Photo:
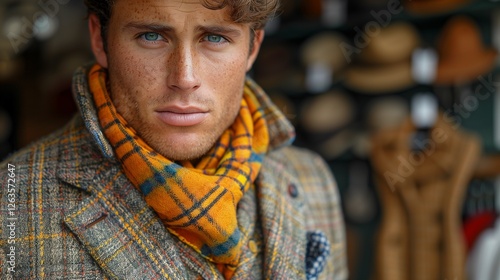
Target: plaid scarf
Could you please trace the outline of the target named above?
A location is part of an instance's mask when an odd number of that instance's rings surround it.
[[[154,209],[169,231],[209,260],[215,262],[226,278],[230,278],[238,264],[241,245],[241,237],[236,214],[238,202],[245,192],[254,182],[259,172],[263,156],[267,151],[269,144],[268,128],[258,101],[246,83],[239,113],[232,126],[224,132],[214,147],[194,166],[189,162],[176,163],[154,152],[152,148],[139,137],[136,132],[116,110],[107,91],[107,71],[96,64],[89,71],[89,85],[97,110],[99,121],[105,136],[112,146],[115,154],[121,163],[126,176],[143,194],[148,205]]]

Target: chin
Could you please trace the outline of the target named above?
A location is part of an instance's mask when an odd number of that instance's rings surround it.
[[[199,152],[197,151],[193,151],[192,149],[184,147],[184,151],[176,152],[171,150],[167,151],[167,150],[157,152],[159,153],[163,156],[169,160],[174,162],[185,161],[195,161],[203,157],[208,151]]]
[[[157,153],[171,161],[192,161],[200,158],[209,152],[223,132],[222,128],[209,129],[205,125],[201,130],[199,127],[190,129],[176,129],[166,128],[161,125],[153,124],[155,125],[146,125],[146,122],[141,122],[142,125],[138,125],[136,130],[141,138]],[[164,133],[153,133],[161,131]]]
[[[205,142],[199,141],[189,141],[186,139],[174,141],[168,141],[157,139],[145,139],[146,142],[152,147],[154,151],[160,154],[166,158],[171,161],[190,161],[195,160],[200,158],[207,153],[211,148],[214,144],[209,144],[205,139]]]

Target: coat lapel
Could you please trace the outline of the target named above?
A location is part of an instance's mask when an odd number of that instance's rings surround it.
[[[77,125],[69,130],[74,134],[66,138],[67,143],[61,143],[61,147],[68,147],[65,151],[61,151],[57,173],[59,180],[83,191],[88,195],[77,208],[65,211],[64,222],[107,275],[112,278],[123,279],[190,279],[200,275],[205,279],[218,279],[219,275],[215,267],[203,259],[199,254],[170,234],[144,200],[141,195],[131,184],[122,173],[117,163],[110,159],[104,158],[92,144],[90,136],[82,126]]]
[[[258,182],[258,193],[260,212],[262,223],[265,247],[264,250],[264,279],[305,279],[306,231],[304,221],[304,202],[302,196],[302,187],[295,177],[290,174],[290,170],[285,167],[283,163],[271,159],[265,161]]]

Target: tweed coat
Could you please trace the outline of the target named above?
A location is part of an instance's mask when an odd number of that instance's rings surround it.
[[[140,192],[128,181],[101,134],[89,104],[78,99],[86,95],[87,85],[84,74],[75,75],[74,89],[81,112],[64,128],[21,150],[0,164],[0,212],[1,237],[0,241],[1,279],[223,279],[215,266],[168,232],[153,210],[147,205]],[[319,279],[346,279],[345,238],[340,203],[334,179],[323,160],[310,152],[283,144],[284,134],[290,134],[292,127],[279,117],[270,121],[271,145],[273,149],[266,157],[255,185],[244,196],[238,206],[238,222],[244,226],[242,255],[233,279],[305,279],[306,236],[308,231],[319,230],[326,234],[331,246],[328,261]],[[264,95],[262,102],[269,102]]]

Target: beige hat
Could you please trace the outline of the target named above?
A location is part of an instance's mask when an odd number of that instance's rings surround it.
[[[339,33],[335,32],[323,32],[311,37],[303,43],[300,53],[302,63],[306,66],[319,63],[323,63],[332,69],[334,73],[344,68],[347,64],[347,60],[340,47],[343,42],[347,42],[345,37]]]
[[[346,72],[344,83],[345,87],[356,92],[366,94],[386,94],[407,89],[415,85],[412,74],[411,64],[409,60],[393,64],[380,66],[361,66],[359,65],[350,67]]]
[[[343,127],[354,119],[355,115],[355,106],[353,100],[345,93],[341,91],[331,91],[319,95],[306,102],[302,107],[300,113],[300,122],[304,129],[306,131],[310,133],[328,133],[334,131]]]
[[[302,105],[299,116],[299,121],[305,137],[311,148],[319,153],[326,159],[331,159],[340,155],[352,146],[353,140],[356,135],[356,131],[351,125],[355,119],[356,115],[356,110],[354,102],[349,95],[342,91],[338,90],[332,90],[314,97]]]
[[[367,122],[368,126],[373,132],[378,131],[384,129],[391,129],[400,126],[404,120],[406,120],[410,115],[409,106],[405,100],[401,97],[382,97],[375,100],[368,105],[366,122]]]
[[[413,78],[411,60],[413,51],[420,45],[420,37],[413,25],[399,21],[393,23],[386,27],[381,29],[377,35],[371,37],[369,42],[359,55],[357,64],[353,65],[346,70],[344,81],[344,85],[348,88],[359,93],[370,94],[379,94],[390,93],[407,89],[415,85],[415,82]]]
[[[418,32],[414,26],[406,22],[400,21],[391,24],[384,28],[381,28],[378,34],[371,37],[369,42],[359,55],[358,59],[365,63],[376,64],[387,64],[396,63],[407,59],[411,57],[412,53],[420,44],[420,37]]]

